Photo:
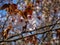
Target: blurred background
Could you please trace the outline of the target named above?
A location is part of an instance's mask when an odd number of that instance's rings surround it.
[[[60,45],[60,0],[0,0],[0,45]]]

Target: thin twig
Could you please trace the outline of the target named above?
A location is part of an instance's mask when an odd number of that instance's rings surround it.
[[[19,34],[17,34],[13,36],[6,38],[9,39],[22,34],[25,33],[36,31],[47,27],[50,27],[56,24],[52,24],[50,25],[46,25],[48,26],[41,27],[37,29],[30,31],[23,32]],[[55,23],[58,24],[60,23]]]
[[[60,28],[56,29],[55,29],[42,32],[34,34],[24,37],[24,38],[35,35],[39,34],[43,34],[48,32],[53,31],[60,29]],[[17,38],[19,39],[7,40],[0,40],[0,44],[2,42],[8,42],[20,40],[23,38],[21,37]]]

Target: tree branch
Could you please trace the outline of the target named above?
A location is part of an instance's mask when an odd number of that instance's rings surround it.
[[[60,28],[56,29],[55,29],[42,32],[34,34],[27,36],[23,37],[24,38],[35,35],[39,34],[43,34],[47,32],[59,30],[57,29],[60,29]],[[0,40],[0,44],[2,42],[8,42],[20,40],[23,38],[21,37],[20,38],[11,40]]]
[[[21,34],[30,32],[37,31],[44,28],[53,26],[54,25],[56,24],[50,24],[52,25],[46,25],[48,26],[41,27],[37,29],[30,31],[23,32],[19,34],[17,34],[13,36],[6,38],[8,39],[12,38],[16,36],[21,35]],[[60,24],[60,23],[55,23],[58,24]]]

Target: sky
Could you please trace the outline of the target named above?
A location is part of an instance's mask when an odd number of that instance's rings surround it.
[[[4,10],[0,10],[0,17],[3,16],[5,16],[7,12]],[[17,0],[15,0],[11,1],[15,4],[17,3]],[[0,3],[0,7],[2,4],[3,3]],[[4,2],[7,3],[9,2]]]
[[[7,13],[5,10],[0,10],[0,18],[1,16],[5,16]],[[13,0],[13,2],[15,4],[17,3],[17,0]],[[40,38],[42,35],[38,35],[38,38]],[[0,5],[1,5],[1,2]],[[55,38],[55,35],[54,35]],[[14,42],[13,45],[14,45]],[[1,18],[0,19],[1,19]]]

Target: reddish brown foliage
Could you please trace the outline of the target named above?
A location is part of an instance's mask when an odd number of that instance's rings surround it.
[[[6,28],[8,29],[3,30],[3,32],[2,33],[4,38],[6,39],[10,30],[11,30],[12,26],[10,25]]]
[[[37,17],[40,21],[41,17],[40,16]]]
[[[36,4],[37,2],[39,5],[40,1],[41,0],[36,0]]]
[[[1,8],[1,9],[5,9],[9,12],[8,13],[12,15],[15,14],[19,13],[24,19],[27,19],[27,15],[32,15],[33,9],[32,10],[33,5],[29,3],[26,7],[25,11],[22,11],[17,9],[17,5],[15,4],[4,4]]]
[[[15,4],[4,4],[1,8],[1,9],[5,9],[11,14],[15,12],[15,9],[17,9],[17,5]]]
[[[60,38],[60,30],[57,30],[57,36],[59,36]]]
[[[0,8],[3,9],[8,8],[10,4],[5,4]]]
[[[37,44],[37,40],[36,36],[30,36],[25,38],[25,42],[28,43],[30,42],[35,45]]]

